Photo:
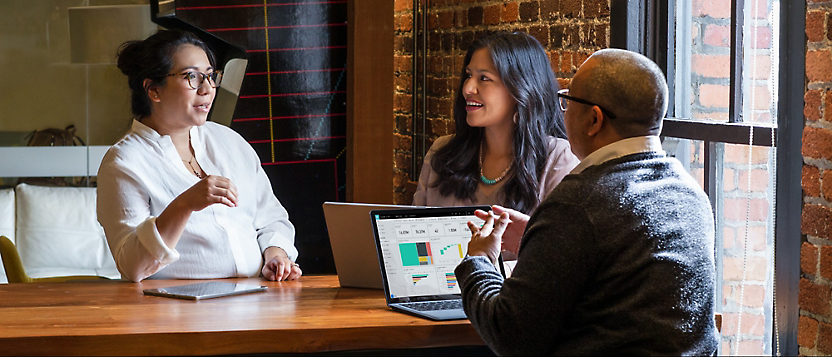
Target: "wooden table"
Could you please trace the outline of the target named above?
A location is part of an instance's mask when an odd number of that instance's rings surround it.
[[[268,292],[193,301],[143,295],[142,289],[194,283],[186,280],[152,280],[139,283],[121,282],[80,282],[0,285],[0,355],[202,355],[221,354],[315,352],[380,349],[395,349],[483,345],[482,341],[467,320],[435,322],[391,311],[386,305],[382,290],[340,288],[336,276],[306,276],[295,282],[268,282],[261,279],[227,279],[217,280],[269,286]]]

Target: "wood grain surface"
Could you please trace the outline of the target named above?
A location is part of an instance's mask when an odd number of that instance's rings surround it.
[[[0,355],[199,355],[286,352],[318,352],[375,349],[389,349],[483,345],[482,341],[467,320],[435,322],[391,311],[386,305],[382,290],[339,288],[337,276],[306,276],[294,282],[270,282],[260,279],[227,279],[215,280],[269,286],[266,292],[195,301],[142,295],[143,289],[195,283],[189,280],[152,280],[139,283],[123,282],[89,282],[14,284],[0,285]]]

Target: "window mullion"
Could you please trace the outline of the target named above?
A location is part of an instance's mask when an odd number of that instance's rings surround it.
[[[730,67],[729,122],[734,123],[743,122],[742,113],[743,63],[744,58],[743,53],[744,46],[743,41],[743,31],[745,20],[744,16],[745,0],[733,0],[731,4],[731,22]]]

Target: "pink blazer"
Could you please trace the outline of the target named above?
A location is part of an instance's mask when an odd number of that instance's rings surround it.
[[[453,196],[444,196],[440,194],[438,188],[431,187],[438,177],[431,167],[431,158],[436,151],[449,142],[451,134],[437,139],[429,150],[425,157],[413,201],[413,205],[422,206],[458,206],[503,204],[505,200],[502,186],[505,181],[498,182],[495,191],[489,196],[484,195],[478,187],[476,194],[476,203],[469,200],[461,200]],[[579,162],[577,158],[572,152],[567,140],[553,137],[549,137],[548,146],[548,158],[542,179],[541,189],[539,193],[540,202],[544,199]]]

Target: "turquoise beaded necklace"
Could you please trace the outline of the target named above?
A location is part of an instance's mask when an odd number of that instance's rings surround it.
[[[479,156],[480,177],[480,181],[486,185],[494,185],[504,179],[512,167],[513,161],[509,163],[508,167],[504,170],[500,176],[495,179],[489,179],[484,176],[483,171],[483,145],[481,141]]]

